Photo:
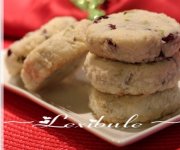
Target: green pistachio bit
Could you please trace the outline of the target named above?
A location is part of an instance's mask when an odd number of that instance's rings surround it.
[[[125,18],[125,21],[131,21],[127,18]]]
[[[91,20],[93,20],[97,18],[98,17],[106,15],[105,14],[105,12],[101,10],[95,9],[90,9],[88,12],[88,18]]]
[[[141,22],[145,25],[149,24],[149,23],[146,19],[145,21]]]
[[[159,30],[161,35],[164,36],[164,30]]]

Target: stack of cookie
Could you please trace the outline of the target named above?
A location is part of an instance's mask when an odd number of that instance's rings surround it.
[[[173,19],[165,15],[142,10],[131,10],[120,13],[101,17],[96,19],[93,24],[89,26],[87,33],[87,42],[90,51],[87,56],[84,65],[86,75],[94,88],[90,96],[90,107],[97,118],[104,116],[104,121],[114,123],[122,123],[127,121],[132,116],[136,114],[140,115],[133,122],[149,122],[160,118],[175,111],[180,108],[180,92],[178,86],[178,82],[180,75],[180,51],[179,53],[180,45],[180,25]]]

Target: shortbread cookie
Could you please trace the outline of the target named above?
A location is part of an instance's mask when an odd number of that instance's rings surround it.
[[[173,19],[169,17],[164,14],[160,14],[147,11],[143,10],[132,10],[97,18],[92,25],[88,28],[87,35],[87,42],[90,48],[89,50],[96,55],[111,59],[119,60],[120,61],[132,63],[139,62],[146,62],[153,61],[162,57],[170,57],[174,55],[178,51],[180,47],[180,25]]]
[[[19,74],[20,70],[22,69],[22,65],[27,56],[32,50],[56,33],[61,31],[65,29],[68,26],[72,24],[77,21],[74,18],[70,17],[57,17],[53,19],[39,29],[33,32],[31,32],[27,34],[20,40],[14,43],[10,46],[8,50],[6,59],[7,65],[7,67],[11,75],[15,76],[15,75]]]
[[[107,59],[99,57],[91,53],[88,54],[84,63],[84,69],[86,73],[87,78],[96,89],[102,92],[107,93],[119,95],[124,95],[129,94],[131,95],[150,94],[167,89],[174,87],[177,83],[180,77],[180,54],[179,52],[172,58],[170,58],[156,62],[147,63],[133,64],[114,61]]]
[[[28,55],[24,63],[23,68],[21,74],[22,79],[27,89],[33,91],[37,90],[42,87],[51,83],[52,84],[57,83],[61,80],[68,74],[77,67],[83,56],[87,53],[88,49],[85,43],[85,38],[86,30],[91,21],[85,20],[79,22],[72,25],[60,33],[58,33],[50,38],[40,45]]]
[[[136,122],[150,122],[156,120],[161,120],[161,118],[165,116],[175,112],[180,109],[180,89],[177,87],[172,89],[166,90],[162,92],[155,93],[151,95],[133,96],[119,96],[108,94],[102,93],[98,91],[95,89],[93,89],[90,95],[90,98],[89,105],[91,109],[97,118],[98,120],[101,116],[105,116],[104,117],[103,121],[110,123],[123,123],[127,121],[130,117],[138,113],[138,117],[134,120],[134,124]]]

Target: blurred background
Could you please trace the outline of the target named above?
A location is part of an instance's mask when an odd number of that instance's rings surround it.
[[[30,31],[34,30],[38,28],[52,18],[56,16],[73,16],[78,19],[86,18],[87,14],[85,11],[81,10],[73,4],[71,0],[4,0],[4,34],[5,40],[15,40],[21,37],[26,33]],[[141,9],[150,10],[156,12],[162,12],[174,18],[180,22],[180,0],[106,0],[101,6],[101,10],[102,9],[108,14],[125,10],[132,9]],[[91,0],[94,1],[96,0]]]

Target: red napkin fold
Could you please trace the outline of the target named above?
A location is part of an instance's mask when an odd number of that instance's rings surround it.
[[[20,37],[24,35],[25,33],[38,28],[52,18],[56,16],[73,16],[78,19],[86,18],[87,14],[84,11],[80,10],[71,3],[70,0],[5,0],[4,3],[4,28],[5,36],[12,37]],[[153,11],[158,12],[163,12],[167,14],[172,17],[176,18],[179,22],[180,20],[180,1],[176,0],[107,0],[104,5],[103,7],[105,11],[109,14],[115,12],[117,12],[130,9],[144,9]]]

